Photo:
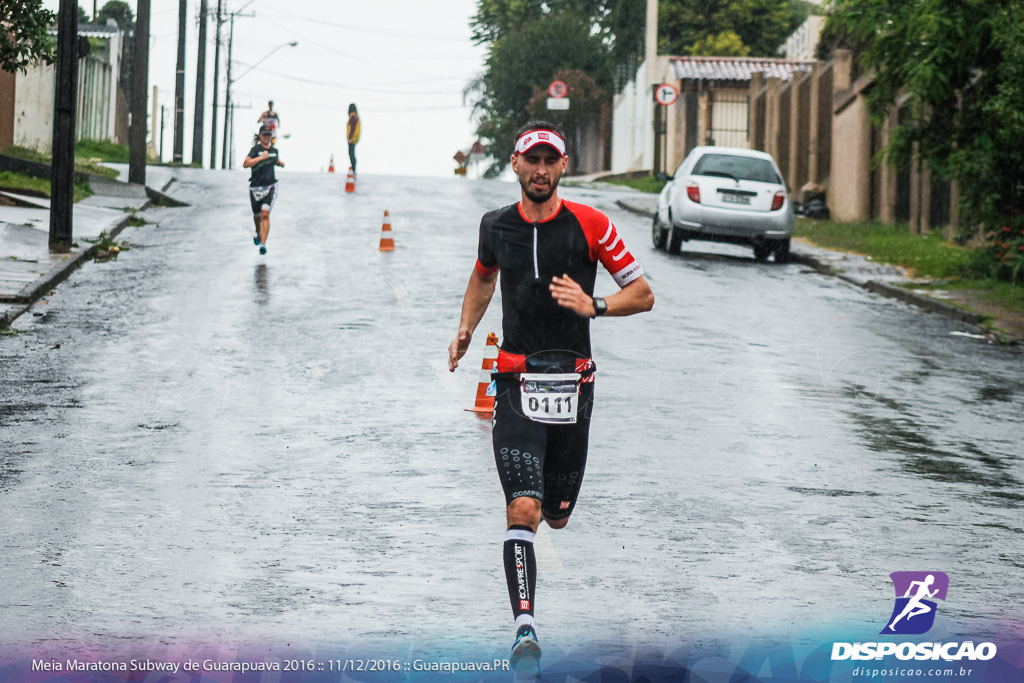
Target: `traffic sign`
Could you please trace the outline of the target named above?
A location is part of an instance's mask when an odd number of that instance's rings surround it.
[[[468,156],[464,152],[460,150],[454,155],[453,159],[461,165],[466,163]]]
[[[659,104],[667,106],[675,103],[678,97],[679,93],[676,87],[671,84],[664,83],[657,86],[655,92],[655,98]]]
[[[563,81],[555,80],[549,85],[548,92],[552,98],[565,98],[568,92],[568,87]]]
[[[570,109],[570,98],[558,98],[552,97],[547,99],[547,110],[560,110],[564,111]]]

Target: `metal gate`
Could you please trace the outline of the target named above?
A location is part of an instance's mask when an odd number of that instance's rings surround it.
[[[712,113],[711,118],[711,137],[713,145],[743,148],[748,148],[748,95],[746,91],[728,90],[716,90],[710,91]]]

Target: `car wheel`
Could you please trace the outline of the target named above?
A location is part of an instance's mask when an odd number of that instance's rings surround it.
[[[656,212],[652,224],[652,240],[654,248],[659,250],[665,248],[668,240],[668,231],[662,227],[658,214]]]
[[[785,238],[787,239],[775,241],[773,245],[774,259],[775,263],[780,264],[784,264],[789,261],[790,251],[790,238]]]
[[[760,262],[766,262],[772,250],[771,244],[765,242],[760,243],[755,243],[753,246],[754,258]]]
[[[683,230],[674,226],[670,228],[667,250],[669,254],[677,254],[681,249],[682,244],[684,241]]]

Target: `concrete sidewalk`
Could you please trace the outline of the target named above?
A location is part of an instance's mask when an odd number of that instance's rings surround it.
[[[132,218],[133,213],[151,206],[151,190],[145,186],[92,176],[90,181],[94,194],[73,206],[73,240],[75,245],[70,253],[61,254],[50,253],[49,245],[50,200],[8,192],[0,192],[0,329],[7,327],[30,307],[32,303],[70,275],[76,267],[93,256],[97,248],[92,244],[103,232],[112,237],[120,233]],[[147,179],[161,189],[160,194],[175,180],[171,169],[156,167],[147,170]]]
[[[952,292],[920,289],[913,289],[911,285],[928,283],[932,280],[912,278],[903,267],[875,262],[865,256],[819,247],[794,237],[790,256],[791,260],[826,274],[835,276],[857,286],[887,297],[895,298],[928,311],[938,313],[976,326],[978,334],[990,334],[992,341],[1007,342],[1006,336],[989,333],[981,324],[985,317],[991,318],[994,326],[1003,330],[1019,342],[1024,339],[1024,318],[1019,313]],[[644,193],[630,196],[615,202],[623,209],[652,219],[657,209],[658,195]],[[942,299],[960,302],[973,310],[954,305]]]

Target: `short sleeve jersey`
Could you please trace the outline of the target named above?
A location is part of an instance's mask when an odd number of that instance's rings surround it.
[[[269,151],[269,157],[265,160],[258,163],[250,168],[251,172],[250,183],[250,187],[269,187],[277,182],[275,174],[276,163],[278,159],[278,150],[272,146],[267,150],[259,144],[253,146],[248,155],[249,158],[257,158],[265,151]]]
[[[548,289],[553,277],[568,274],[588,295],[593,296],[598,262],[610,273],[620,288],[641,277],[643,270],[621,240],[616,228],[604,213],[585,205],[564,200],[556,215],[544,222],[531,222],[524,217],[518,203],[485,214],[481,220],[476,268],[482,275],[489,276],[500,270],[503,322],[502,351],[524,355],[551,350],[566,350],[587,358],[591,357],[589,326],[590,320],[558,305]]]

